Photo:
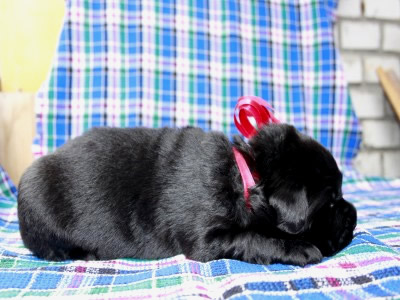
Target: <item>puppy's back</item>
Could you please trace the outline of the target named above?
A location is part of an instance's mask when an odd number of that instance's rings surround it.
[[[105,128],[94,129],[62,146],[54,153],[41,158],[34,162],[22,177],[19,188],[18,207],[21,235],[26,246],[38,256],[50,260],[107,258],[124,257],[162,257],[174,255],[180,248],[172,240],[166,248],[167,243],[156,243],[164,238],[165,232],[160,229],[168,226],[166,218],[159,218],[159,207],[173,206],[173,203],[159,203],[160,199],[165,199],[163,186],[167,186],[174,170],[181,169],[189,172],[186,176],[191,176],[191,171],[181,165],[187,160],[194,160],[200,151],[199,147],[205,134],[201,129],[187,128],[178,130],[165,128],[156,130],[144,128],[127,129]],[[136,247],[131,247],[134,240]]]

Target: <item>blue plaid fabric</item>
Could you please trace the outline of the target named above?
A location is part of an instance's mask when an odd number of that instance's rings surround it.
[[[383,297],[400,297],[400,213],[400,180],[387,180],[380,178],[365,178],[356,173],[349,165],[358,148],[360,137],[358,124],[352,109],[343,73],[333,41],[332,24],[335,16],[336,0],[196,1],[171,0],[165,1],[68,0],[65,20],[51,74],[39,92],[37,99],[37,136],[34,149],[38,156],[52,152],[68,140],[95,126],[152,127],[193,125],[208,130],[220,130],[230,136],[238,132],[233,124],[232,111],[238,97],[244,95],[256,95],[272,103],[277,117],[282,121],[294,124],[301,131],[315,138],[332,151],[344,170],[344,197],[356,205],[359,217],[354,240],[346,249],[320,263],[302,268],[288,265],[274,264],[266,266],[249,264],[232,260],[220,260],[204,263],[193,262],[181,255],[163,260],[122,259],[109,261],[69,261],[58,263],[37,259],[23,246],[18,230],[16,189],[0,167],[0,298],[40,297],[134,299],[155,297],[165,299],[209,298],[216,299],[258,299],[266,297],[273,299],[361,299]]]
[[[152,127],[196,125],[206,130],[219,130],[230,136],[237,133],[232,116],[237,99],[243,95],[254,95],[264,98],[274,106],[277,117],[282,121],[293,124],[301,131],[318,140],[332,152],[339,162],[346,164],[354,157],[359,145],[359,127],[353,112],[341,66],[337,59],[332,27],[336,2],[331,0],[277,1],[188,1],[184,0],[168,1],[72,0],[68,2],[67,14],[50,78],[43,86],[37,97],[37,135],[35,151],[38,156],[51,152],[71,138],[79,135],[93,126],[141,126]]]
[[[16,189],[4,171],[0,167],[0,268],[0,298],[44,297],[70,299],[145,299],[150,298],[173,299],[285,299],[341,299],[398,298],[400,294],[400,212],[400,180],[387,180],[380,178],[365,178],[355,174],[353,170],[344,170],[346,174],[343,189],[345,197],[356,205],[358,212],[358,223],[352,243],[342,251],[332,257],[326,258],[319,264],[302,267],[278,264],[266,265],[255,265],[233,260],[218,260],[205,263],[201,263],[187,259],[182,255],[161,260],[148,260],[122,259],[106,261],[80,261],[50,262],[41,260],[35,257],[23,246],[19,233],[17,216]]]

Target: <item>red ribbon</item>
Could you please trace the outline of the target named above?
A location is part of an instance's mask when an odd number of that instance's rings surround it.
[[[234,122],[237,128],[244,137],[250,138],[256,134],[258,129],[260,129],[263,125],[273,123],[281,123],[271,112],[273,110],[271,105],[266,101],[261,98],[254,96],[243,96],[239,98],[239,99],[234,111]],[[253,126],[248,118],[253,117],[258,127]]]
[[[272,106],[267,101],[255,96],[244,96],[239,99],[234,112],[234,121],[237,128],[246,138],[250,138],[256,134],[258,129],[260,129],[264,124],[279,123],[281,122],[275,117],[270,110],[272,110]],[[250,209],[251,205],[249,197],[249,189],[255,185],[255,181],[254,178],[256,174],[252,174],[247,164],[246,160],[240,151],[233,147],[233,153],[241,175],[244,192],[245,203],[247,208]],[[253,126],[249,119],[251,117],[255,119],[257,127]]]
[[[234,147],[233,146],[233,151],[234,155],[240,174],[241,174],[242,182],[244,190],[244,195],[246,206],[247,208],[251,208],[251,205],[249,197],[249,188],[253,187],[255,185],[255,181],[253,176],[242,153]]]

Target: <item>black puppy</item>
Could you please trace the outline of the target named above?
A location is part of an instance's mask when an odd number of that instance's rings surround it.
[[[21,235],[26,246],[38,257],[50,260],[83,259],[111,259],[129,257],[148,259],[164,258],[182,253],[193,260],[206,261],[222,258],[232,258],[254,263],[266,264],[277,262],[299,265],[319,262],[323,257],[339,251],[351,241],[356,222],[356,209],[343,199],[341,191],[342,176],[332,155],[318,143],[288,125],[269,125],[263,127],[247,144],[237,136],[232,144],[222,133],[212,132],[206,133],[196,128],[170,129],[128,129],[102,128],[94,129],[62,146],[54,153],[38,159],[24,174],[19,187],[18,208]],[[232,145],[253,161],[249,166],[259,174],[259,181],[250,191],[250,208],[246,207],[242,180],[233,154]]]

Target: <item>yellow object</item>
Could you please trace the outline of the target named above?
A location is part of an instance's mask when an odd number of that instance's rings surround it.
[[[391,70],[386,71],[381,67],[377,68],[377,73],[380,80],[382,86],[385,92],[388,97],[387,98],[393,110],[397,116],[399,121],[400,121],[400,81],[398,77],[396,75],[393,70],[389,69]]]
[[[27,91],[36,92],[45,79],[50,69],[52,59],[54,55],[59,37],[65,11],[65,5],[64,0],[0,0],[0,76],[3,91]]]
[[[35,132],[34,93],[18,93],[0,93],[0,164],[8,173],[14,184],[18,184],[20,177],[33,160],[33,156],[31,148]]]

